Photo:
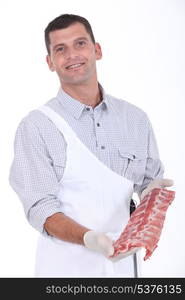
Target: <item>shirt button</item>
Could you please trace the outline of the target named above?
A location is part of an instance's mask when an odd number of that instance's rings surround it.
[[[97,126],[100,127],[100,123],[97,123]]]
[[[85,108],[87,109],[85,110],[90,111],[90,108],[88,107]]]
[[[105,149],[105,146],[101,146],[101,149]]]

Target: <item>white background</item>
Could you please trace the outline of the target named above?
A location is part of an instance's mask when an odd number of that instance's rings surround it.
[[[0,210],[0,277],[33,277],[34,259],[38,233],[27,223],[20,201],[8,183],[9,170],[13,157],[13,144],[16,128],[23,117],[31,110],[46,102],[58,92],[59,82],[57,76],[49,71],[45,62],[46,52],[44,42],[44,29],[51,20],[63,13],[73,13],[82,15],[90,21],[97,41],[101,44],[103,51],[103,59],[98,62],[98,68],[99,80],[107,92],[113,95],[126,100],[142,108],[148,115],[152,123],[157,140],[161,158],[165,166],[165,177],[174,179],[175,183],[172,189],[176,191],[176,199],[169,208],[159,244],[149,261],[143,262],[143,277],[185,277],[185,211],[184,182],[185,158],[185,137],[184,133],[185,123],[185,0],[116,0],[96,1],[70,0],[66,1],[56,0],[25,1],[0,0],[0,98],[1,102],[0,119],[0,189],[1,193]]]

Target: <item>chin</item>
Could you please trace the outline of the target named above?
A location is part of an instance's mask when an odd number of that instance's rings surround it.
[[[89,77],[85,76],[87,77],[70,78],[69,80],[69,78],[66,80],[63,79],[62,81],[63,83],[73,85],[71,84],[75,85],[82,84],[86,83],[89,79]]]

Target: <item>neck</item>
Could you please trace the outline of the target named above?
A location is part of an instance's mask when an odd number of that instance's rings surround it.
[[[101,94],[97,80],[96,82],[86,84],[76,85],[68,85],[70,84],[65,85],[63,82],[62,87],[62,88],[64,91],[65,92],[73,98],[79,101],[84,104],[91,106],[94,108],[96,106],[100,103],[102,99]]]

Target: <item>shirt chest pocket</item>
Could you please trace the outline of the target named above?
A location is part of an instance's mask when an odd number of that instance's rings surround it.
[[[142,182],[144,178],[146,166],[147,157],[146,156],[141,154],[135,150],[131,150],[125,151],[125,149],[121,149],[120,147],[119,151],[119,155],[120,165],[121,175],[128,179],[132,181],[136,184],[142,184]]]

